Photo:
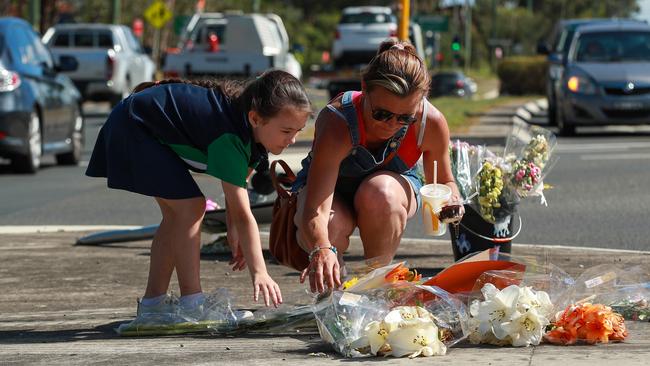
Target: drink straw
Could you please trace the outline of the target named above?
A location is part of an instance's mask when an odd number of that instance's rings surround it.
[[[434,166],[433,179],[433,183],[434,185],[437,184],[437,160],[434,160]]]

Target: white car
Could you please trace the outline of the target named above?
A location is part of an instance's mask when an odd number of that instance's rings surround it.
[[[201,13],[193,16],[181,37],[178,53],[170,53],[166,55],[163,70],[166,77],[194,77],[198,76],[231,77],[248,77],[260,74],[269,69],[278,69],[286,71],[300,79],[302,75],[301,66],[290,52],[289,39],[282,20],[277,14]]]
[[[376,53],[379,45],[388,38],[397,36],[397,20],[390,7],[372,6],[361,6],[359,7],[348,7],[343,9],[342,16],[336,30],[332,51],[332,55],[335,66],[362,64],[367,63]]]
[[[87,24],[75,23],[73,24],[60,24],[48,29],[43,37],[43,41],[50,49],[55,59],[65,55],[73,56],[78,60],[79,68],[75,71],[66,73],[72,80],[86,100],[107,100],[114,104],[129,94],[138,83],[154,80],[155,65],[128,27],[122,25],[106,24]]]

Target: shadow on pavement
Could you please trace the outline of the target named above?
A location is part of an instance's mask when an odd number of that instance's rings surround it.
[[[33,330],[25,330],[0,331],[0,344],[29,343],[57,343],[78,341],[85,340],[99,340],[115,338],[119,338],[119,335],[113,330],[125,321],[117,321],[106,324],[103,324],[93,328],[45,331]]]

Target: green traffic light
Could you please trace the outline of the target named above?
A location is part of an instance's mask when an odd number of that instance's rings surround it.
[[[460,51],[461,48],[460,43],[452,43],[451,47],[453,51]]]

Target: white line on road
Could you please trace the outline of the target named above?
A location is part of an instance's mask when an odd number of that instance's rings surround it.
[[[51,225],[37,226],[19,225],[17,226],[0,226],[0,234],[20,234],[43,233],[66,232],[103,231],[109,230],[140,229],[144,226],[114,225],[61,225],[57,226]],[[576,246],[566,245],[528,244],[512,243],[517,247],[561,249],[597,251],[608,252],[616,252],[646,254],[650,254],[650,251],[621,249]],[[450,246],[450,240],[414,238],[402,238],[402,241],[416,244],[439,245]],[[262,238],[268,238],[270,232],[266,231],[260,231]],[[360,239],[357,235],[350,238]]]
[[[137,229],[142,228],[142,226],[128,225],[9,225],[7,226],[0,226],[0,234],[21,234],[44,233],[67,232],[103,231],[108,230],[114,230]]]
[[[609,154],[581,155],[579,159],[583,160],[629,160],[646,159],[650,159],[650,153],[620,153],[618,154]]]
[[[598,152],[606,150],[627,150],[639,148],[650,148],[650,142],[612,142],[610,143],[600,143],[578,144],[558,144],[555,150],[557,152],[569,153],[574,152],[583,153],[589,151],[593,151]]]

